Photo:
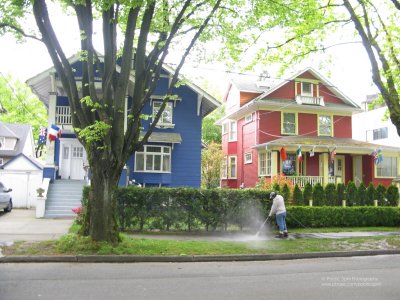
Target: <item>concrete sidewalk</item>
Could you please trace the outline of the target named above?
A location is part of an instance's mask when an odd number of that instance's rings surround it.
[[[31,241],[54,240],[67,233],[73,222],[73,218],[67,219],[37,219],[35,209],[14,209],[9,213],[0,212],[0,245],[9,244],[13,242],[22,240],[27,241]]]

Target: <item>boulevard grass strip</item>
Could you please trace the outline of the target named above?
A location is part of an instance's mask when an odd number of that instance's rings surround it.
[[[126,235],[122,235],[122,241],[116,246],[103,242],[95,242],[86,237],[81,237],[74,234],[68,234],[55,241],[47,241],[34,243],[22,242],[18,242],[11,246],[2,248],[2,254],[6,256],[17,255],[15,256],[62,255],[140,255],[145,256],[214,255],[269,254],[319,252],[340,251],[373,250],[400,249],[400,237],[371,237],[336,239],[314,239],[237,241],[206,241],[184,240],[163,240],[147,238],[132,238]]]

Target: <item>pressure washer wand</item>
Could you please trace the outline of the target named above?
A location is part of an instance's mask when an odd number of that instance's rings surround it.
[[[270,216],[268,214],[268,216],[262,224],[259,229],[257,233],[256,232],[256,237],[259,236],[260,233],[262,229],[267,222]]]

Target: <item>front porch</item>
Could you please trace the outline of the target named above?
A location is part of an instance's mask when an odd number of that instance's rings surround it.
[[[337,176],[329,176],[325,178],[323,177],[325,176],[285,176],[285,178],[289,180],[295,185],[297,184],[300,188],[304,188],[304,186],[308,183],[310,183],[312,187],[313,186],[318,183],[319,183],[323,186],[327,185],[329,183],[335,183],[333,184],[343,183],[343,181],[341,177]]]

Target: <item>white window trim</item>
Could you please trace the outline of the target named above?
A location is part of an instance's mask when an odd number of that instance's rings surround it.
[[[225,122],[223,123],[222,124],[222,130],[221,128],[222,135],[227,134],[229,130],[228,131],[229,122]]]
[[[227,179],[228,177],[228,165],[227,156],[224,156],[224,157],[221,163],[221,169],[220,178],[223,179]]]
[[[245,123],[249,123],[253,121],[253,114],[252,113],[250,114],[245,116]]]
[[[238,169],[237,160],[237,156],[228,156],[228,165],[227,163],[228,167],[228,179],[237,179],[237,173]],[[231,174],[231,159],[233,158],[235,162],[235,173],[232,177]]]
[[[306,81],[301,81],[301,94],[302,96],[306,96],[313,97],[314,85],[312,82]],[[311,93],[304,92],[303,89],[303,85],[304,83],[312,85],[311,86]]]
[[[383,156],[383,160],[390,158],[395,158],[396,160],[396,172],[398,173],[393,176],[379,176],[378,173],[378,169],[379,165],[375,165],[374,163],[374,172],[375,178],[396,178],[399,174],[399,168],[400,162],[398,157],[394,156]]]
[[[252,163],[252,152],[245,152],[244,155],[244,164],[248,164]],[[250,155],[250,159],[247,159],[246,155]]]
[[[144,147],[144,151],[139,152],[138,150],[135,154],[135,166],[134,171],[140,173],[171,173],[172,163],[172,151],[171,147],[167,146],[151,145],[145,145]],[[147,154],[152,155],[156,154],[161,156],[161,159],[160,163],[162,167],[163,165],[163,156],[165,155],[169,155],[169,168],[168,166],[169,171],[162,171],[154,170],[154,164],[153,166],[153,170],[146,170],[146,158]],[[144,169],[142,170],[137,170],[137,154],[143,154],[144,164],[143,163]],[[161,148],[161,152],[148,152],[147,149],[149,147],[157,147]],[[164,152],[164,148],[168,148],[170,152]]]
[[[229,132],[228,141],[231,142],[237,141],[237,121],[230,121],[229,124]],[[233,126],[235,127],[235,131],[232,131],[232,124],[236,124]],[[235,135],[233,138],[232,133],[236,134]]]
[[[156,126],[158,128],[174,128],[175,124],[173,122],[173,107],[174,107],[173,103],[168,101],[160,118]],[[168,123],[163,122],[163,117],[164,111],[165,113],[168,108],[169,107],[170,107],[171,113],[171,123],[166,122]],[[152,115],[153,121],[157,112],[156,110],[155,112],[155,105],[153,104],[162,104],[163,101],[152,100]]]

